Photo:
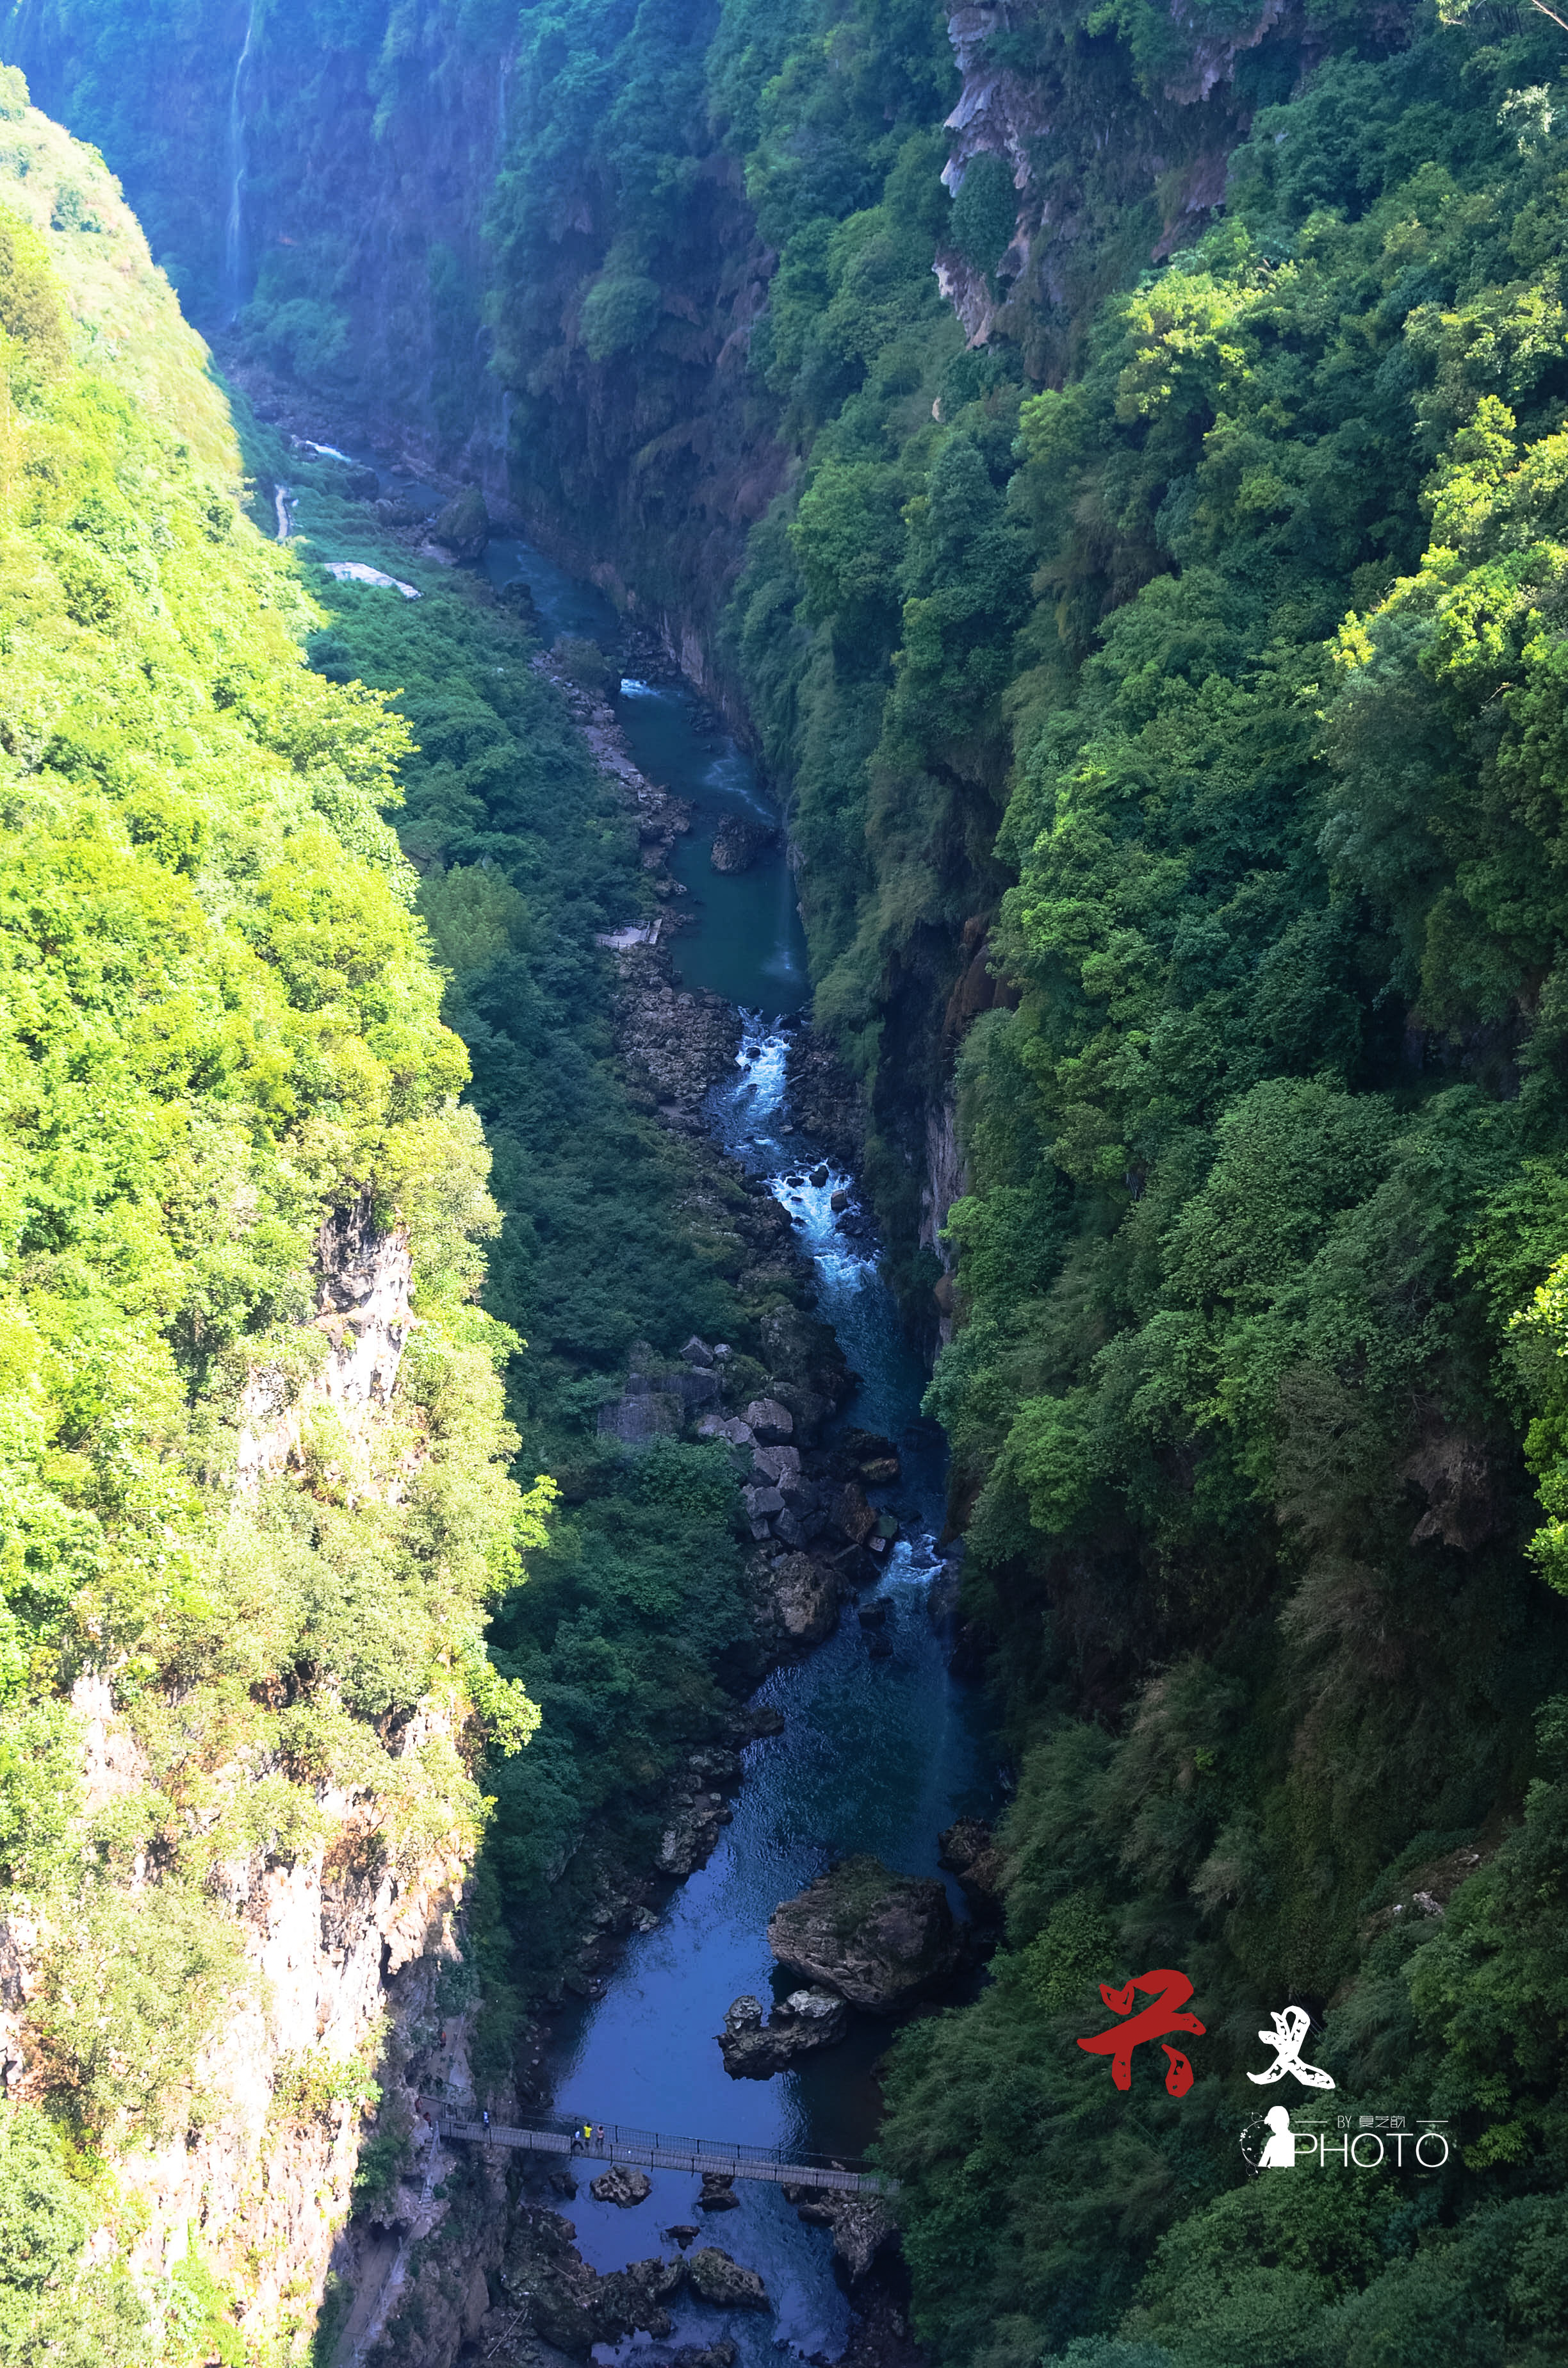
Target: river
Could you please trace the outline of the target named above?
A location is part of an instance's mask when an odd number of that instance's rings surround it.
[[[796,1983],[775,1971],[765,1936],[769,1914],[841,1856],[865,1850],[905,1873],[937,1873],[937,1833],[960,1815],[994,1813],[996,1766],[978,1699],[949,1675],[946,1646],[926,1611],[943,1511],[945,1442],[919,1410],[926,1372],[909,1347],[878,1265],[838,1233],[830,1197],[855,1180],[830,1167],[826,1183],[812,1185],[816,1148],[788,1122],[785,1019],[806,1000],[805,953],[790,872],[780,853],[738,876],[714,873],[708,859],[715,830],[729,813],[778,823],[746,757],[684,686],[623,680],[619,719],[640,769],[694,805],[694,827],[672,860],[692,921],[673,945],[684,984],[718,992],[741,1007],[746,1025],[734,1076],[709,1096],[711,1130],[794,1215],[816,1269],[819,1314],[833,1326],[860,1386],[842,1418],[897,1440],[903,1476],[881,1497],[903,1524],[875,1593],[885,1600],[892,1658],[873,1658],[854,1614],[809,1659],[774,1671],[756,1698],[784,1714],[784,1732],[749,1747],[732,1820],[708,1864],[673,1889],[659,1929],[631,1940],[602,1998],[577,2009],[559,2030],[552,2063],[554,2109],[566,2116],[845,2157],[863,2154],[879,2119],[873,2067],[891,2036],[887,2021],[860,2014],[844,2043],[766,2082],[729,2078],[715,2042],[727,2006],[740,1993],[780,1998]],[[710,2224],[709,2237],[765,2278],[776,2320],[690,2307],[678,2313],[675,2341],[709,2342],[722,2326],[749,2362],[777,2357],[776,2345],[832,2357],[848,2334],[848,2302],[833,2276],[827,2232],[802,2226],[777,2187],[737,2181],[740,2207]],[[585,2182],[570,2209],[584,2258],[604,2271],[651,2252],[655,2230],[694,2218],[692,2178],[662,2172],[649,2204],[631,2213],[591,2200]],[[496,582],[522,575],[551,633],[585,634],[614,651],[620,629],[610,603],[524,543],[494,541],[485,564]]]
[[[708,852],[726,814],[778,823],[744,752],[684,684],[624,677],[619,716],[639,768],[693,806],[693,828],[670,860],[687,891],[673,959],[685,985],[720,993],[741,1008],[745,1030],[733,1076],[710,1093],[706,1112],[714,1135],[788,1208],[814,1262],[819,1314],[834,1326],[859,1387],[839,1419],[892,1437],[902,1453],[901,1481],[872,1494],[902,1524],[874,1593],[885,1600],[890,1657],[874,1656],[854,1611],[808,1659],[776,1669],[756,1697],[783,1713],[783,1732],[749,1747],[731,1822],[706,1866],[667,1890],[658,1929],[630,1940],[603,1996],[561,2015],[544,2067],[557,2115],[849,2158],[865,2153],[881,2111],[874,2069],[895,2024],[858,2013],[846,2040],[767,2082],[729,2078],[715,2041],[728,2005],[741,1993],[781,1998],[796,1982],[775,1972],[765,1934],[771,1911],[846,1854],[868,1850],[903,1873],[937,1874],[937,1834],[961,1815],[993,1816],[999,1803],[996,1759],[979,1697],[949,1675],[947,1645],[927,1611],[944,1505],[945,1440],[919,1411],[926,1372],[909,1347],[878,1263],[837,1230],[830,1197],[856,1181],[830,1165],[826,1183],[811,1184],[819,1152],[789,1118],[786,1027],[808,998],[805,948],[790,871],[781,851],[738,876],[713,872]],[[681,2303],[668,2345],[634,2337],[620,2354],[657,2362],[674,2347],[728,2336],[749,2368],[779,2355],[836,2356],[849,2333],[849,2303],[833,2270],[828,2232],[801,2225],[777,2186],[739,2180],[737,2209],[710,2219],[704,2237],[762,2275],[775,2317]],[[655,2171],[650,2202],[631,2211],[593,2201],[585,2179],[569,2210],[583,2257],[603,2271],[651,2255],[667,2226],[698,2218],[691,2175]],[[483,563],[494,582],[527,581],[548,634],[591,637],[613,655],[622,635],[612,604],[525,542],[498,536]],[[966,1912],[959,1887],[944,1874],[956,1912]]]

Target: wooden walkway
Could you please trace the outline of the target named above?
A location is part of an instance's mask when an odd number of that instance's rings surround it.
[[[833,2162],[809,2163],[783,2160],[766,2149],[627,2128],[614,2124],[596,2124],[593,2141],[555,2129],[443,2119],[439,2124],[442,2138],[518,2148],[562,2158],[630,2163],[650,2168],[883,2196],[895,2191],[896,2182],[877,2173],[850,2169]]]

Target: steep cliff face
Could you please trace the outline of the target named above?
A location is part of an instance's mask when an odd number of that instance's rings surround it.
[[[514,57],[507,12],[430,0],[397,9],[381,0],[344,10],[323,0],[206,0],[195,10],[165,5],[84,10],[64,0],[14,0],[0,35],[4,54],[22,66],[40,104],[109,157],[188,313],[210,336],[239,336],[254,364],[331,400],[346,424],[437,465],[460,468],[503,495],[501,388],[486,373],[484,211],[506,131]]]
[[[1330,46],[1329,30],[1296,0],[1257,0],[1239,8],[1130,8],[1113,30],[1100,17],[1048,0],[963,7],[947,20],[962,91],[945,125],[951,142],[942,178],[955,199],[952,234],[937,246],[937,279],[973,347],[999,338],[1017,346],[1033,378],[1055,382],[1074,364],[1087,311],[1110,285],[1189,243],[1222,206],[1229,161],[1259,106],[1282,98]],[[964,185],[976,166],[982,182],[963,203]],[[1384,35],[1398,39],[1399,24],[1391,11]]]
[[[406,1228],[377,1232],[369,1198],[361,1193],[347,1209],[328,1211],[318,1235],[316,1328],[331,1344],[321,1369],[296,1395],[285,1368],[278,1366],[250,1374],[241,1396],[235,1478],[244,1488],[303,1467],[311,1414],[319,1406],[337,1416],[345,1450],[345,1467],[332,1475],[356,1501],[377,1490],[372,1426],[391,1406],[414,1316],[410,1295],[414,1263]],[[387,1501],[395,1503],[407,1484],[399,1476],[379,1484]],[[408,1458],[410,1471],[417,1470],[417,1447]]]
[[[461,1835],[389,1865],[373,1795],[324,1781],[314,1789],[319,1838],[289,1861],[255,1853],[221,1865],[213,1887],[242,1937],[244,1964],[222,2026],[191,2064],[191,2122],[131,2149],[119,2161],[111,2206],[88,2236],[88,2258],[120,2259],[145,2294],[160,2295],[181,2263],[199,2256],[229,2294],[252,2353],[314,2328],[329,2278],[347,2300],[362,2277],[372,2303],[378,2269],[377,2211],[409,2212],[394,2176],[381,2180],[354,2229],[347,2230],[368,2138],[379,2132],[418,2176],[429,2131],[420,2128],[409,2060],[431,2042],[441,1972],[462,1963],[456,1930],[469,1861]],[[98,1820],[155,1781],[155,1769],[102,1676],[82,1676],[70,1698],[80,1729],[83,1817]],[[28,2072],[27,2007],[36,1989],[36,1926],[11,1918],[0,1976],[0,2041],[13,2104],[42,2091]],[[412,1721],[395,1757],[408,1759],[443,1730],[439,1715]],[[231,1790],[255,1782],[243,1763],[229,1772]]]
[[[13,67],[0,69],[0,1064],[7,1096],[7,1175],[0,1287],[0,2151],[8,2233],[0,2252],[0,2328],[15,2356],[176,2361],[307,2339],[327,2270],[352,2271],[360,2236],[337,2248],[352,2192],[373,2212],[394,2205],[417,2130],[412,2079],[431,2062],[434,2005],[484,1812],[473,1776],[485,1717],[524,1742],[537,1713],[488,1664],[483,1622],[528,1537],[497,1376],[511,1339],[472,1304],[494,1216],[478,1121],[456,1099],[467,1073],[412,905],[415,881],[384,819],[408,736],[375,698],[309,673],[299,644],[319,620],[291,561],[245,522],[228,410],[103,161],[42,118]]]

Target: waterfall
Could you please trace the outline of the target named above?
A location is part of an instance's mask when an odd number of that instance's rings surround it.
[[[244,43],[236,63],[231,92],[229,154],[231,175],[231,199],[226,226],[223,290],[225,320],[232,323],[237,316],[245,296],[244,199],[246,159],[244,84],[251,54],[256,17],[256,0],[252,0]]]

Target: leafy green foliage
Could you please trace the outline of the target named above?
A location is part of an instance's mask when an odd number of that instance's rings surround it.
[[[145,2359],[146,2307],[123,2269],[92,2270],[83,2264],[85,2240],[100,2217],[100,2201],[74,2173],[74,2166],[45,2116],[33,2107],[17,2103],[0,2114],[0,2361],[17,2368],[48,2356],[85,2368],[95,2360],[117,2368]]]
[[[102,241],[122,259],[111,304],[144,301],[153,283],[98,165],[31,124],[0,219],[0,959],[6,1144],[0,1220],[0,1878],[28,1969],[17,2041],[35,2108],[7,2107],[0,2349],[7,2360],[240,2359],[227,2295],[191,2262],[146,2304],[119,2264],[137,2231],[106,2166],[127,2148],[200,2123],[214,2038],[266,2005],[227,1894],[324,1849],[347,1803],[379,1867],[473,1850],[485,1810],[473,1773],[486,1716],[502,1750],[527,1741],[539,1711],[485,1654],[487,1611],[517,1587],[552,1491],[517,1486],[500,1374],[514,1337],[475,1304],[495,1215],[462,1045],[445,1025],[415,878],[388,824],[409,738],[384,697],[307,672],[300,643],[320,621],[296,571],[241,516],[233,438],[210,438],[211,392],[165,293],[165,346],[98,337]],[[382,1414],[358,1425],[316,1385],[335,1339],[317,1327],[319,1267],[353,1237],[410,1248],[419,1316]],[[99,220],[33,188],[28,158],[74,154]],[[189,417],[223,463],[199,461],[172,425]]]
[[[986,153],[976,157],[967,169],[952,203],[951,242],[977,269],[991,273],[1014,237],[1017,209],[1012,172],[1004,157]]]

